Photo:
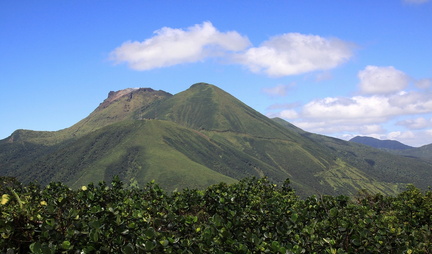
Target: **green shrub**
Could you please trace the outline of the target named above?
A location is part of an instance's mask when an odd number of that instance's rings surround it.
[[[89,185],[73,191],[61,183],[52,183],[44,187],[33,185],[24,186],[14,181],[5,181],[1,186],[0,251],[10,253],[181,253],[430,253],[432,241],[431,223],[432,207],[432,195],[430,191],[423,192],[411,185],[398,196],[371,195],[363,193],[354,198],[345,196],[311,196],[301,200],[290,187],[288,181],[282,186],[278,186],[265,179],[245,179],[230,185],[222,183],[211,186],[204,190],[186,189],[180,192],[167,193],[152,181],[143,188],[125,188],[119,178],[115,177],[109,186],[104,182]]]

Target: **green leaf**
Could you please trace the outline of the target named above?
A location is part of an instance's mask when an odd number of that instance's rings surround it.
[[[32,253],[42,253],[41,244],[38,242],[32,242],[34,243],[30,244],[29,248]]]
[[[99,234],[97,230],[91,230],[89,235],[91,240],[94,242],[98,242],[99,238]]]
[[[338,209],[334,207],[335,208],[330,209],[329,212],[330,217],[336,217],[338,214]]]
[[[169,241],[167,240],[161,240],[159,243],[164,247],[166,247],[169,243]]]
[[[147,241],[145,244],[145,250],[147,251],[151,251],[156,247],[153,241]]]
[[[145,236],[149,239],[153,239],[155,235],[155,232],[153,228],[149,228],[144,231]]]
[[[291,220],[294,222],[296,222],[298,218],[298,214],[297,213],[293,213],[291,216]]]
[[[70,241],[63,241],[62,245],[60,246],[64,249],[67,250],[71,249],[72,246],[71,245]]]
[[[129,242],[126,246],[122,247],[122,253],[129,254],[137,253],[134,250],[134,248],[132,244],[130,243]]]

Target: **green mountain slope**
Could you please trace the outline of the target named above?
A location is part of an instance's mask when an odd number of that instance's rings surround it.
[[[0,142],[0,143],[20,143],[29,142],[33,144],[50,145],[57,144],[66,140],[76,138],[96,130],[100,128],[123,120],[134,118],[134,113],[139,109],[148,107],[158,101],[172,96],[172,95],[163,91],[156,91],[150,88],[129,89],[131,88],[113,92],[115,91],[111,91],[106,99],[87,117],[70,127],[59,131],[42,131],[20,130],[15,131],[10,137]]]
[[[321,194],[354,194],[360,189],[389,194],[395,194],[408,183],[413,183],[425,189],[432,179],[428,174],[432,169],[431,164],[412,158],[388,154],[379,150],[353,143],[306,132],[281,119],[269,119],[217,87],[209,84],[199,83],[176,95],[150,89],[128,89],[110,93],[107,99],[92,113],[86,118],[69,128],[55,132],[16,131],[7,139],[0,141],[0,175],[16,176],[24,182],[38,181],[44,184],[53,181],[62,181],[75,188],[90,182],[110,181],[113,175],[119,175],[126,183],[142,185],[154,179],[164,188],[170,190],[185,188],[201,188],[221,181],[232,182],[245,177],[266,177],[275,182],[282,182],[288,177],[300,195]]]
[[[427,162],[432,162],[432,144],[421,146],[423,147],[414,147],[408,146],[397,141],[391,140],[379,140],[374,138],[368,137],[355,137],[349,141],[367,145],[372,147],[381,149],[393,154],[405,156],[423,160]]]
[[[142,111],[142,116],[146,118],[154,118],[172,121],[187,127],[202,131],[203,130],[223,132],[248,133],[257,136],[280,138],[289,138],[285,133],[268,118],[256,111],[229,94],[215,86],[203,83],[199,83],[191,86],[189,89],[163,101],[156,107],[147,108]],[[268,127],[272,127],[270,132]]]
[[[168,137],[174,140],[176,136],[187,135],[191,144],[200,147],[205,140],[201,135],[170,122],[155,120],[126,120],[100,129],[76,140],[57,147],[57,149],[42,156],[34,161],[23,166],[17,171],[23,181],[37,181],[43,184],[53,181],[65,182],[72,187],[79,187],[90,182],[98,182],[102,180],[110,181],[114,175],[118,175],[124,180],[142,185],[153,180],[170,189],[183,188],[187,187],[200,188],[220,182],[235,182],[233,178],[223,175],[189,159],[183,154],[172,147],[163,140]]]
[[[416,148],[409,149],[401,151],[391,151],[392,153],[408,157],[416,158],[432,163],[432,144],[428,144],[430,145],[426,145]]]
[[[298,133],[307,138],[328,148],[334,156],[341,159],[351,167],[357,168],[369,179],[383,183],[387,186],[390,184],[390,188],[396,190],[404,186],[409,183],[413,183],[419,187],[425,189],[430,186],[432,179],[432,164],[419,159],[396,155],[392,153],[365,145],[333,138],[321,135],[310,133],[297,128]],[[284,120],[280,119],[274,119],[283,124]],[[291,124],[286,123],[287,128],[292,128]],[[368,189],[374,189],[369,187]]]

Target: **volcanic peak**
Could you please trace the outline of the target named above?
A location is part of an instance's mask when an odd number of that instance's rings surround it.
[[[124,96],[129,96],[128,100],[132,99],[133,95],[134,94],[138,92],[147,92],[151,93],[156,91],[155,90],[151,88],[128,88],[124,89],[116,91],[111,91],[108,93],[108,97],[99,105],[97,109],[101,109],[105,108],[111,104],[113,102]]]

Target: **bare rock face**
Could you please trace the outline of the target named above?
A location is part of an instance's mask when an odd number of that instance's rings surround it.
[[[110,91],[108,94],[108,98],[103,101],[99,106],[98,109],[102,109],[107,107],[108,106],[114,101],[125,95],[129,94],[138,89],[134,88],[128,88],[126,89],[125,89],[117,91]]]
[[[115,91],[111,91],[108,93],[108,97],[98,106],[97,110],[103,109],[109,106],[110,104],[124,96],[130,97],[126,100],[131,101],[135,93],[149,92],[148,93],[158,92],[151,88],[128,88],[123,90]]]

